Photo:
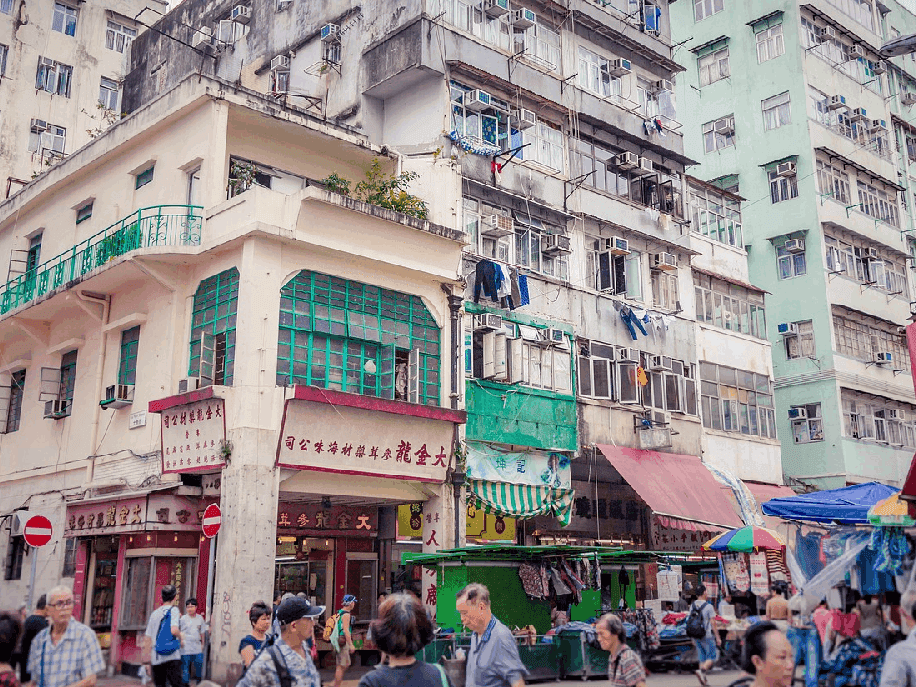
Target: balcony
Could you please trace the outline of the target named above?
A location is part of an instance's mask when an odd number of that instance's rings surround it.
[[[140,209],[64,252],[7,282],[0,292],[0,316],[28,304],[47,294],[82,280],[86,275],[118,257],[142,248],[157,247],[200,246],[203,207],[182,205],[159,205]]]

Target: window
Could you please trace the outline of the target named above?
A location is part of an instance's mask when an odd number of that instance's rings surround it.
[[[13,0],[0,0],[0,13],[7,14],[12,14],[13,4],[14,4]]]
[[[522,57],[552,71],[557,70],[560,64],[560,38],[558,32],[545,25],[540,17],[535,25],[523,30],[513,27],[515,52],[522,52]]]
[[[553,256],[543,251],[548,236],[561,234],[559,227],[550,232],[549,227],[535,219],[518,212],[515,216],[515,264],[527,267],[532,270],[560,278],[568,281],[568,261],[565,255]]]
[[[583,89],[601,97],[619,96],[621,91],[620,79],[611,75],[610,70],[609,60],[581,46],[578,49],[579,60],[578,85]]]
[[[795,322],[798,328],[798,336],[787,336],[783,338],[785,349],[787,359],[809,358],[813,358],[815,354],[813,322],[811,320]]]
[[[197,167],[187,173],[187,193],[186,198],[188,206],[201,206],[200,190],[201,174],[201,168]]]
[[[0,43],[0,76],[4,76],[6,72],[7,60],[9,50],[8,46]]]
[[[729,116],[707,123],[702,126],[702,133],[704,140],[705,153],[711,152],[735,145],[735,138],[734,115]]]
[[[870,30],[874,31],[874,25],[873,8],[872,3],[867,0],[826,0],[831,4]]]
[[[135,188],[138,189],[148,184],[153,180],[154,170],[154,164],[148,168],[138,173],[135,180]]]
[[[722,431],[776,438],[775,416],[773,408],[773,397],[772,382],[767,376],[701,361],[700,367],[702,416],[704,427]]]
[[[875,361],[878,352],[890,353],[892,357],[892,368],[904,370],[909,369],[910,361],[905,334],[897,334],[897,326],[890,322],[834,307],[833,322],[837,353],[869,363]]]
[[[494,107],[487,108],[479,112],[465,107],[464,100],[471,88],[452,82],[451,87],[452,129],[458,136],[467,138],[473,141],[487,144],[501,150],[506,150],[510,148],[508,116],[509,106],[508,102],[491,96],[491,102]]]
[[[33,129],[30,134],[29,145],[29,150],[33,152],[46,153],[50,151],[62,155],[65,153],[66,129],[57,125],[49,124],[47,130],[41,131]]]
[[[210,380],[213,384],[231,386],[233,382],[239,273],[235,267],[201,281],[195,294],[193,308],[188,375],[192,377],[200,376]]]
[[[694,279],[697,320],[719,328],[743,333],[762,339],[767,339],[763,293],[704,274],[694,273]]]
[[[692,230],[716,241],[739,248],[744,248],[739,200],[707,189],[690,186],[691,228]]]
[[[849,205],[850,191],[849,178],[847,173],[843,170],[836,167],[829,163],[822,160],[816,160],[817,176],[819,191],[823,196],[829,197],[845,205]]]
[[[797,177],[794,175],[786,177],[778,175],[775,169],[768,172],[768,177],[770,185],[770,191],[771,203],[775,204],[781,202],[794,198],[798,196]]]
[[[290,71],[270,71],[270,89],[272,93],[277,94],[287,93],[290,89]],[[340,47],[339,43],[333,45]]]
[[[5,580],[20,580],[22,571],[23,560],[26,552],[26,544],[23,536],[11,536],[9,541],[6,558],[5,573]]]
[[[100,92],[99,101],[103,108],[117,112],[119,111],[120,90],[116,81],[103,77],[102,76],[100,84]]]
[[[889,224],[895,227],[899,227],[899,220],[895,190],[889,193],[863,181],[857,180],[857,189],[859,210],[869,216]]]
[[[93,202],[90,202],[80,208],[76,212],[76,223],[77,225],[91,218],[93,209]]]
[[[64,354],[61,360],[60,373],[60,389],[58,399],[66,402],[65,414],[70,416],[72,409],[76,377],[77,356],[78,352],[75,350]]]
[[[641,271],[642,253],[633,250],[627,255],[613,255],[604,249],[604,239],[587,237],[586,267],[588,278],[587,285],[600,291],[624,296],[634,300],[642,301],[642,278]]]
[[[36,78],[36,88],[54,94],[70,98],[70,89],[73,71],[71,66],[62,64],[44,57],[39,57]]]
[[[656,307],[667,310],[680,310],[680,305],[678,293],[678,278],[676,273],[671,273],[659,270],[653,270],[651,276],[651,282],[653,298],[653,303]]]
[[[859,440],[880,442],[896,447],[907,447],[911,449],[916,445],[916,428],[913,421],[916,416],[916,406],[897,402],[877,396],[861,394],[847,389],[841,389],[843,415],[843,432],[845,436]]]
[[[122,331],[121,336],[118,376],[118,384],[129,385],[134,385],[136,381],[137,358],[140,330],[140,325]]]
[[[699,84],[702,87],[723,79],[730,75],[729,68],[729,53],[728,46],[698,58]]]
[[[655,355],[650,352],[637,352],[636,363],[619,362],[617,373],[620,383],[620,403],[628,403],[626,393],[635,394],[629,400],[633,403],[641,403],[643,407],[659,410],[694,415],[698,415],[695,366],[683,361]],[[638,382],[636,366],[640,366],[645,377],[645,384]]]
[[[781,24],[756,32],[757,55],[758,63],[762,63],[783,55],[785,51],[782,27]]]
[[[341,54],[342,46],[340,41],[328,41],[322,43],[322,57],[325,62],[331,65],[339,65],[341,62]],[[290,74],[287,70],[286,75]]]
[[[52,22],[52,30],[70,36],[75,36],[78,11],[74,8],[55,1]]]
[[[795,443],[810,443],[824,440],[823,423],[821,416],[821,403],[814,403],[792,407],[805,410],[806,418],[792,421],[792,432]]]
[[[875,74],[874,69],[875,63],[853,52],[853,42],[848,42],[840,36],[823,41],[819,38],[820,28],[812,20],[802,16],[801,42],[807,53],[813,54],[829,64],[832,69],[844,74],[861,85],[880,95],[883,91],[883,84],[879,75]]]
[[[589,346],[586,346],[584,354],[580,354],[578,365],[580,386],[579,395],[590,397],[608,399],[616,399],[615,380],[616,355],[614,346],[593,342]]]
[[[79,541],[78,539],[72,537],[64,538],[65,546],[61,577],[74,577],[76,569],[76,557]]]
[[[721,11],[724,9],[724,0],[694,0],[694,9],[695,21],[700,21]]]
[[[565,169],[564,160],[565,143],[564,136],[559,127],[551,123],[538,119],[537,124],[521,132],[512,129],[511,147],[515,148],[527,143],[531,145],[520,151],[517,157],[523,160],[531,160],[551,169],[562,173]]]
[[[779,279],[786,279],[806,275],[806,256],[804,252],[800,253],[793,253],[786,249],[785,245],[780,245],[776,249],[778,272]]]
[[[137,34],[136,30],[108,19],[106,33],[106,48],[121,53],[129,53],[130,46]]]
[[[11,374],[9,402],[7,410],[6,429],[7,433],[15,432],[19,429],[21,418],[21,414],[26,378],[26,370],[20,370]]]
[[[764,124],[765,130],[771,130],[786,125],[790,123],[790,102],[789,93],[786,92],[762,101],[762,105]]]
[[[868,284],[893,296],[908,298],[908,289],[905,265],[886,257],[880,248],[864,245],[855,245],[851,242],[825,234],[826,263],[829,271]]]

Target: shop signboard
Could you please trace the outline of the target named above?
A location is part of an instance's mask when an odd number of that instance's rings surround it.
[[[696,523],[697,529],[683,529],[666,525],[670,520],[666,518],[662,520],[659,516],[653,515],[651,528],[652,550],[676,552],[696,552],[700,550],[703,544],[721,532],[721,529],[709,527]]]
[[[346,474],[355,474],[429,482],[444,482],[449,464],[454,425],[450,421],[434,418],[429,415],[448,411],[373,399],[383,409],[394,403],[405,408],[404,414],[379,409],[301,400],[297,398],[287,401],[279,443],[277,463],[279,467],[325,471]],[[411,415],[407,410],[415,410],[421,414]],[[341,398],[350,394],[338,394]]]
[[[161,440],[163,473],[174,473],[208,471],[218,470],[225,466],[225,457],[221,451],[226,435],[224,399],[209,398],[183,405],[175,406],[161,411]]]
[[[97,500],[89,503],[75,503],[67,506],[65,537],[82,536],[109,535],[142,531],[200,531],[205,505],[199,498],[156,493],[124,499]]]
[[[378,531],[378,509],[374,507],[366,507],[358,505],[339,505],[327,507],[320,504],[290,503],[280,503],[278,509],[277,532],[306,534],[319,536],[332,535],[365,536],[376,535]]]
[[[468,504],[466,534],[468,538],[483,541],[515,541],[516,533],[516,522],[514,518],[497,516],[476,508],[475,504]],[[424,524],[434,522],[435,514],[426,511],[424,503],[399,505],[398,510],[398,538],[418,538],[422,536]]]

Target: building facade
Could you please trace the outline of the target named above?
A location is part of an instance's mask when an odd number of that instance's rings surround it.
[[[678,57],[685,70],[678,83],[678,95],[690,116],[685,125],[685,149],[701,164],[693,173],[721,188],[743,195],[743,246],[747,249],[751,282],[769,291],[766,335],[771,342],[776,379],[776,415],[784,472],[802,484],[825,488],[872,480],[898,484],[905,476],[914,447],[914,396],[903,326],[909,317],[912,298],[912,198],[907,198],[909,184],[907,143],[910,139],[906,87],[913,64],[909,57],[882,62],[877,49],[896,31],[913,31],[913,14],[898,3],[812,1],[775,8],[765,3],[682,2],[671,5],[676,37],[687,42]],[[711,233],[708,217],[698,216],[692,229],[705,234]]]

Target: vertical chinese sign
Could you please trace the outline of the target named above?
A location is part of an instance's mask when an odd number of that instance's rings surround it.
[[[226,436],[224,399],[210,398],[208,399],[170,408],[161,412],[161,429],[163,473],[178,473],[220,469],[225,466],[225,458],[222,453],[222,446]]]

